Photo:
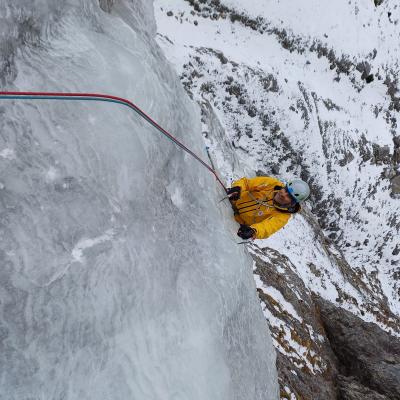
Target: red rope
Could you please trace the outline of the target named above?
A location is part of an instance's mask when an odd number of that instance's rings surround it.
[[[34,99],[37,98],[52,99],[52,98],[61,100],[64,99],[76,100],[80,99],[104,101],[109,101],[124,104],[135,111],[157,129],[166,136],[197,160],[212,173],[226,192],[226,187],[218,176],[215,170],[194,153],[181,142],[152,119],[151,117],[130,101],[120,97],[102,94],[90,93],[72,93],[50,92],[0,92],[0,99],[7,99],[30,98]]]

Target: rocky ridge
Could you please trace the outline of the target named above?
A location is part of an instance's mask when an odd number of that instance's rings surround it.
[[[254,272],[261,304],[269,326],[277,352],[277,364],[281,389],[281,399],[338,400],[360,400],[364,399],[385,400],[400,399],[400,340],[384,331],[375,324],[365,322],[351,313],[323,299],[308,289],[299,277],[295,267],[287,257],[270,248],[261,249],[253,244],[249,249],[254,261]],[[400,325],[397,319],[398,333]]]

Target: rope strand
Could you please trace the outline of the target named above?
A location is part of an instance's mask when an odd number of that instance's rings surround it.
[[[161,133],[194,158],[199,162],[213,174],[220,185],[224,188],[225,192],[227,191],[225,186],[213,168],[167,131],[156,122],[148,115],[132,102],[126,99],[120,97],[102,94],[86,93],[70,93],[48,92],[0,92],[0,99],[13,99],[17,100],[21,99],[38,100],[36,99],[51,100],[79,100],[111,102],[124,105],[135,111],[140,116],[144,119]]]

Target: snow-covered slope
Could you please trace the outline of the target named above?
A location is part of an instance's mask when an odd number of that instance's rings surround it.
[[[399,133],[397,128],[398,100],[396,96],[397,48],[392,40],[400,34],[397,22],[398,8],[387,3],[375,8],[373,1],[361,4],[344,1],[312,1],[295,5],[288,1],[190,0],[156,0],[155,5],[160,44],[179,73],[185,87],[200,104],[208,104],[219,119],[243,167],[235,170],[219,163],[227,178],[239,176],[251,170],[287,178],[298,174],[311,183],[314,194],[308,204],[316,217],[296,216],[287,228],[259,246],[268,246],[278,250],[289,257],[308,286],[330,300],[336,301],[366,319],[375,321],[390,331],[399,329],[396,315],[400,316],[398,235],[400,226],[398,210]],[[313,224],[323,227],[324,236],[319,239]],[[318,278],[310,267],[314,264],[322,277]],[[343,272],[344,264],[352,276],[351,281]]]
[[[312,185],[312,195],[300,215],[296,215],[285,228],[267,240],[257,241],[248,248],[254,259],[255,278],[263,308],[276,348],[282,399],[311,398],[327,400],[336,399],[342,388],[350,397],[349,388],[338,377],[338,370],[345,371],[347,366],[337,366],[318,311],[320,296],[395,335],[400,336],[400,248],[399,241],[400,151],[398,75],[398,47],[400,7],[394,2],[374,0],[366,2],[315,0],[304,2],[261,0],[155,0],[155,9],[159,43],[179,74],[186,91],[201,105],[204,137],[216,165],[228,180],[245,175],[264,174],[277,176],[282,179],[300,176]],[[365,385],[361,393],[370,393]]]
[[[216,206],[221,191],[208,171],[126,108],[119,105],[90,102],[41,101],[0,101],[0,233],[1,237],[0,300],[0,397],[6,399],[183,399],[277,399],[278,393],[274,350],[259,307],[249,258],[232,236],[234,226],[224,205]],[[155,24],[151,2],[138,0],[69,2],[0,0],[0,77],[2,90],[39,91],[73,91],[107,93],[131,99],[199,155],[206,157],[201,135],[200,114],[188,97],[154,40]]]

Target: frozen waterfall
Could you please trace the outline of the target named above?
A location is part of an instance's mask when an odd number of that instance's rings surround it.
[[[249,258],[232,233],[236,229],[227,206],[217,203],[222,193],[211,174],[126,107],[92,102],[24,101],[0,101],[0,233],[1,237],[0,260],[0,398],[10,400],[129,400],[251,400],[276,400],[278,396],[275,354],[256,294]],[[154,40],[155,30],[152,3],[146,0],[86,1],[0,0],[0,78],[2,90],[29,91],[72,91],[106,93],[131,99],[199,155],[206,157],[202,142],[199,111],[188,98]]]

